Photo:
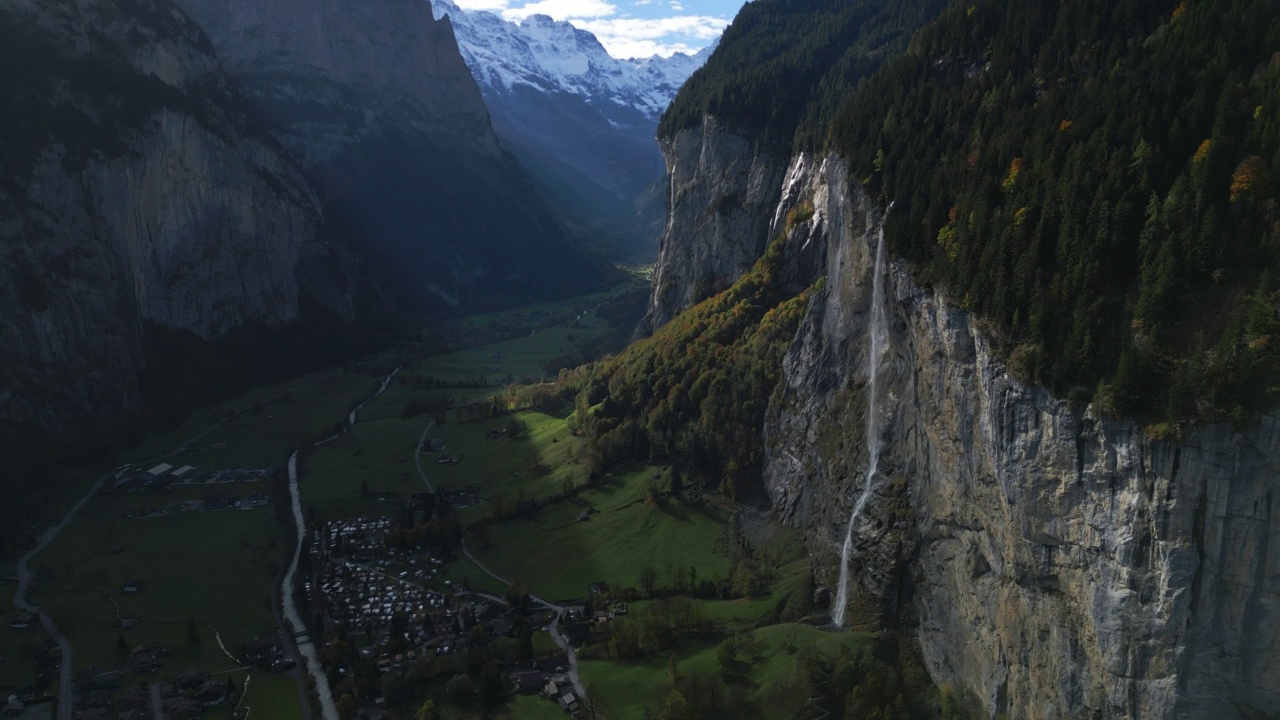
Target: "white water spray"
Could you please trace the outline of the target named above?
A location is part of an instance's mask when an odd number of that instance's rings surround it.
[[[868,459],[863,489],[854,504],[849,520],[846,535],[842,546],[837,597],[832,617],[835,627],[844,627],[848,604],[849,562],[853,544],[853,534],[856,520],[870,498],[878,475],[878,463],[880,451],[880,441],[877,388],[879,367],[883,350],[887,344],[888,336],[883,284],[883,260],[885,237],[882,220],[880,226],[874,263],[869,340],[867,395],[868,403],[866,427]]]

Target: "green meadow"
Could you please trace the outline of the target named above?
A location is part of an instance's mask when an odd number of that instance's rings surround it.
[[[806,649],[823,653],[833,653],[844,643],[858,644],[871,642],[873,636],[865,633],[833,632],[805,625],[790,623],[759,628],[750,633],[756,645],[754,654],[741,658],[744,672],[732,679],[752,698],[785,679],[796,667],[798,655]],[[606,699],[605,711],[611,720],[646,720],[656,708],[659,700],[670,687],[670,652],[664,652],[624,663],[605,660],[580,660],[580,672],[584,685]],[[710,674],[720,674],[717,653],[721,640],[679,643],[673,650],[681,673],[697,670]]]
[[[642,567],[650,566],[662,573],[671,565],[696,568],[699,579],[723,577],[728,571],[728,557],[720,547],[729,511],[712,504],[664,496],[657,504],[647,498],[651,482],[664,489],[670,481],[665,472],[647,466],[629,472],[608,474],[601,482],[572,498],[549,505],[529,518],[516,518],[491,526],[492,546],[488,548],[471,547],[479,559],[498,573],[549,599],[581,599],[592,583],[603,580],[613,587],[637,587]]]

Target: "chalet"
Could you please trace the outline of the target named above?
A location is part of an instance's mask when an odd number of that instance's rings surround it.
[[[23,614],[10,621],[9,626],[12,629],[17,629],[21,630],[30,628],[34,620],[34,616],[30,614]]]
[[[223,704],[227,701],[229,688],[226,682],[219,680],[208,680],[194,692],[194,697],[202,706],[209,707]]]
[[[200,720],[203,714],[202,706],[197,701],[181,697],[177,697],[164,701],[162,707],[165,717],[169,720]]]
[[[138,674],[153,674],[159,669],[160,664],[157,658],[152,654],[148,652],[139,652],[132,655],[130,659],[130,668],[133,673]]]
[[[563,711],[571,713],[575,712],[579,707],[578,699],[576,697],[572,692],[566,692],[558,698],[557,701]]]
[[[126,717],[136,710],[143,711],[144,716],[149,717],[151,708],[151,697],[150,692],[137,686],[116,699],[116,710],[122,717]]]
[[[525,671],[516,673],[511,677],[518,692],[525,693],[536,693],[543,687],[547,677],[540,671]]]
[[[194,693],[209,681],[209,674],[192,668],[190,668],[179,674],[175,679],[176,689],[184,693]]]
[[[278,632],[273,631],[246,642],[243,648],[243,655],[246,662],[251,664],[268,665],[283,657],[284,653],[283,647],[280,641]]]

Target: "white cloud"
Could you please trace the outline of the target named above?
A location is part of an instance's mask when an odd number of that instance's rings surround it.
[[[571,19],[574,25],[594,33],[610,54],[616,57],[648,57],[655,54],[669,56],[677,52],[694,53],[707,43],[691,44],[699,40],[709,41],[719,36],[730,22],[726,19],[706,16],[676,16],[656,19],[618,18]]]
[[[476,11],[480,11],[499,12],[507,8],[509,4],[509,0],[453,0],[454,4],[463,10]]]
[[[583,18],[597,18],[611,16],[617,14],[617,7],[603,0],[539,0],[535,2],[527,3],[520,7],[508,7],[500,13],[507,20],[518,21],[534,14],[543,14],[559,20],[569,20],[577,25],[577,20]]]
[[[721,34],[730,20],[707,15],[677,15],[660,18],[638,18],[619,13],[618,6],[605,0],[452,0],[456,5],[465,10],[482,10],[498,13],[506,20],[518,22],[534,14],[547,15],[557,20],[567,21],[580,28],[592,32],[611,55],[620,58],[642,58],[658,55],[668,57],[677,52],[694,53]],[[683,13],[685,9],[682,0],[631,0],[629,6],[667,5],[672,12]]]

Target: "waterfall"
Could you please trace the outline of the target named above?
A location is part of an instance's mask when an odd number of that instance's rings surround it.
[[[866,439],[868,455],[867,466],[863,488],[855,502],[849,519],[845,538],[842,547],[837,598],[832,617],[835,626],[844,627],[848,603],[849,563],[853,542],[853,536],[856,520],[869,500],[878,477],[878,465],[881,439],[879,429],[878,398],[877,394],[880,360],[888,339],[886,312],[884,305],[883,270],[885,237],[883,219],[880,224],[873,273],[868,363]]]

